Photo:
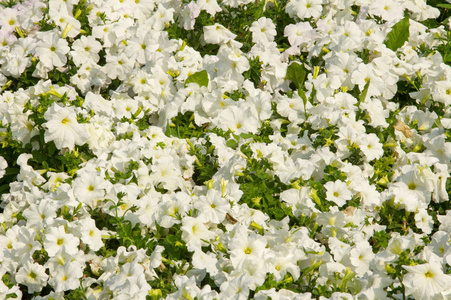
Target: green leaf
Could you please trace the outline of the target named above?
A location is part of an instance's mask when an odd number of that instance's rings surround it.
[[[397,23],[393,26],[391,31],[388,33],[386,41],[385,40],[385,45],[390,49],[394,51],[395,51],[399,48],[408,40],[409,36],[409,27],[410,25],[408,16]]]
[[[447,9],[451,9],[451,4],[437,4],[437,7],[439,7]]]
[[[298,63],[294,62],[288,66],[287,70],[286,79],[291,80],[296,87],[298,89],[299,89],[303,86],[307,72],[307,71],[304,66]]]
[[[241,137],[245,139],[251,138],[255,138],[257,136],[251,133],[241,133],[240,136]]]
[[[36,162],[40,164],[42,164],[42,162],[47,160],[48,158],[47,156],[38,151],[32,151],[33,159]]]
[[[5,172],[5,175],[15,175],[19,174],[20,170],[19,168],[7,168]]]
[[[364,88],[359,96],[358,106],[359,104],[360,106],[360,103],[364,102],[365,99],[367,95],[370,83],[370,81],[369,81],[365,84]]]
[[[48,154],[51,156],[53,156],[55,153],[57,149],[56,150],[56,145],[53,143],[49,143],[48,146]]]
[[[305,93],[303,89],[298,89],[298,95],[302,98],[304,106],[304,110],[306,107],[307,101],[308,101],[306,97]]]
[[[238,142],[236,140],[232,139],[231,139],[226,142],[226,146],[231,147],[229,148],[236,149],[238,146]]]
[[[197,83],[200,87],[202,86],[206,86],[207,88],[209,81],[208,74],[206,70],[205,70],[194,73],[185,80],[185,87],[186,87],[188,83]]]

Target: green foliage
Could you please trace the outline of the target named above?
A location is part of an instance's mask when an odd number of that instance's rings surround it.
[[[451,15],[451,9],[450,4],[444,3],[444,1],[442,0],[427,0],[427,4],[433,7],[435,7],[440,10],[440,15],[435,19],[428,19],[421,22],[424,25],[429,28],[436,28],[441,25],[446,25],[448,22]]]
[[[67,66],[71,66],[64,72],[62,72],[59,70],[54,68],[54,69],[49,72],[48,73],[48,77],[52,82],[56,83],[60,86],[67,85],[71,85],[70,78],[77,73],[77,68],[74,67],[74,64],[69,62]]]
[[[190,260],[192,254],[189,253],[186,246],[181,237],[182,231],[178,226],[174,226],[176,227],[171,228],[171,234],[166,235],[164,239],[163,245],[165,249],[165,253],[167,254],[167,258],[175,261],[178,260]]]
[[[150,127],[150,125],[148,121],[148,117],[146,115],[142,118],[138,119],[135,123],[138,128],[140,131],[144,131]]]
[[[158,276],[158,277],[148,283],[152,286],[152,290],[157,290],[158,292],[152,295],[154,296],[150,299],[160,299],[164,298],[169,294],[175,292],[176,288],[173,283],[173,278],[174,274],[185,274],[187,262],[192,260],[192,253],[188,252],[185,242],[181,239],[182,233],[179,223],[168,229],[161,227],[157,223],[156,228],[156,232],[152,241],[148,244],[151,251],[148,251],[149,256],[157,244],[162,245],[165,249],[162,254],[162,259],[163,263],[155,270]]]
[[[385,42],[385,45],[390,49],[394,51],[395,51],[399,48],[407,41],[408,41],[409,35],[409,25],[410,27],[409,19],[407,16],[393,26],[391,31],[388,33],[387,38]]]
[[[237,149],[240,143],[241,139],[246,139],[244,140],[251,139],[255,143],[264,143],[268,144],[272,142],[269,137],[269,136],[273,134],[274,130],[270,127],[269,122],[263,122],[262,126],[258,129],[259,133],[258,134],[248,133],[241,133],[239,136],[235,134],[230,134],[231,138],[229,138],[226,142],[226,146],[227,146],[235,150]],[[246,148],[244,149],[246,156],[248,153],[250,157],[253,153],[248,151],[250,149]]]
[[[299,96],[302,98],[304,106],[304,110],[306,110],[306,105],[308,100],[306,97],[304,89],[304,85],[305,79],[307,75],[307,70],[304,65],[296,62],[293,62],[288,66],[287,70],[286,79],[290,80],[294,86],[295,86],[298,91]],[[306,119],[308,118],[307,113],[305,113]],[[313,101],[313,97],[309,100]]]
[[[399,104],[399,109],[401,109],[406,106],[411,106],[409,105],[417,106],[417,100],[410,97],[410,93],[418,91],[417,86],[421,86],[421,81],[420,83],[418,78],[414,80],[398,81],[397,86],[397,93],[394,98],[395,102]]]
[[[284,35],[284,27],[295,21],[285,12],[285,7],[288,1],[286,0],[272,2],[262,1],[252,2],[246,5],[241,5],[238,7],[225,9],[217,13],[213,17],[203,10],[196,19],[193,30],[185,30],[181,25],[179,20],[167,26],[165,30],[168,32],[170,38],[183,40],[191,47],[203,55],[216,55],[219,45],[203,44],[203,27],[212,25],[218,23],[224,26],[237,36],[235,40],[243,44],[241,48],[242,52],[248,52],[252,46],[252,35],[249,29],[252,23],[262,17],[266,17],[272,19],[276,27],[277,34],[274,40],[280,48],[285,49],[291,47],[287,39]],[[253,76],[248,74],[250,80],[255,83]]]
[[[281,191],[287,189],[285,185],[281,183],[277,176],[274,177],[266,172],[273,169],[271,165],[266,159],[257,160],[252,158],[248,160],[248,165],[246,169],[241,172],[243,173],[237,180],[243,193],[241,201],[245,203],[250,207],[261,211],[269,215],[273,219],[280,220],[287,216],[292,216],[291,208],[287,206],[279,200],[279,195]]]
[[[435,50],[439,52],[442,56],[443,58],[443,62],[449,65],[451,65],[451,32],[447,30],[445,38],[444,36],[439,39],[441,42],[436,48]]]
[[[214,18],[209,15],[206,11],[201,11],[199,15],[196,19],[196,22],[193,30],[186,30],[177,22],[171,23],[165,29],[171,39],[181,39],[185,42],[191,47],[195,50],[200,52],[203,54],[212,54],[216,53],[219,46],[215,45],[205,45],[202,43],[203,39],[202,35],[203,33],[203,26],[207,26],[215,24]]]
[[[386,248],[390,239],[390,234],[383,230],[382,231],[376,232],[373,235],[370,239],[369,241],[372,247],[373,247],[373,251],[374,253],[378,253],[381,250],[387,249]]]
[[[14,0],[5,0],[0,2],[0,6],[2,6],[4,8],[11,8],[21,2],[22,1]]]
[[[389,156],[385,155],[378,159],[372,162],[374,169],[374,174],[372,178],[370,178],[370,184],[375,184],[379,192],[383,191],[387,186],[387,184],[394,173],[393,166],[396,161],[396,157],[394,154]]]
[[[195,137],[201,137],[204,133],[208,125],[201,127],[197,126],[194,122],[194,114],[191,112],[187,112],[184,114],[179,113],[176,117],[172,118],[172,123],[167,126],[165,134],[168,136],[172,136],[183,139]]]
[[[310,135],[311,134],[316,134],[315,138],[312,142],[313,147],[316,149],[321,146],[328,147],[330,147],[331,152],[336,152],[336,148],[334,144],[334,141],[339,137],[335,134],[338,130],[337,126],[332,126],[334,127],[322,128],[318,130],[309,130]]]
[[[73,14],[78,17],[75,18],[79,21],[80,21],[81,27],[81,34],[88,36],[92,35],[92,29],[89,25],[89,21],[88,17],[90,13],[91,9],[91,7],[90,9],[86,0],[82,0],[75,4],[73,8]]]
[[[292,275],[288,273],[279,281],[276,280],[273,274],[268,273],[265,278],[265,282],[255,290],[255,293],[262,290],[268,290],[272,288],[276,288],[276,290],[283,289],[289,289],[293,290],[293,280],[294,282]],[[296,289],[296,292],[298,292],[302,293],[302,289],[298,288],[300,289]],[[254,297],[251,293],[250,298]]]
[[[451,210],[451,201],[446,201],[438,203],[434,201],[433,201],[429,204],[429,208],[428,213],[432,216],[434,221],[434,225],[433,232],[435,232],[438,230],[439,224],[437,217],[439,215],[446,215],[447,211]],[[448,191],[448,199],[451,199],[451,178],[448,178],[446,184],[446,191]]]
[[[71,222],[78,217],[79,212],[80,212],[83,205],[82,203],[78,203],[80,204],[71,211],[69,211],[69,207],[66,205],[59,209],[57,213],[57,215],[62,217],[62,218]]]
[[[13,91],[17,90],[20,88],[26,89],[26,88],[34,86],[38,83],[39,79],[32,76],[32,75],[35,70],[37,64],[37,60],[32,60],[32,65],[24,70],[24,72],[17,78],[7,78],[9,79],[8,84],[11,84],[2,88],[2,91],[6,89]]]
[[[245,98],[245,94],[244,94],[243,90],[239,89],[241,90],[235,90],[232,92],[226,92],[224,93],[224,97],[228,97],[233,100],[235,101],[239,101],[239,99],[241,99]]]
[[[413,254],[409,248],[399,254],[397,258],[394,262],[385,265],[385,270],[388,275],[393,279],[399,279],[400,284],[395,286],[395,283],[392,283],[388,291],[388,295],[392,297],[398,294],[405,295],[405,288],[403,284],[402,285],[402,280],[404,276],[407,272],[402,266],[413,266],[419,264],[425,263],[425,261],[420,260],[411,258],[416,254],[417,250],[416,248]]]
[[[51,98],[49,94],[41,94],[39,97],[39,101],[37,105],[33,107],[31,104],[27,103],[25,107],[24,112],[31,111],[31,113],[28,119],[32,121],[36,124],[35,125],[39,126],[46,122],[44,115],[45,112],[51,105],[55,100]]]
[[[379,216],[379,224],[388,226],[387,227],[386,233],[398,232],[402,235],[406,235],[410,229],[417,233],[421,232],[416,226],[414,216],[415,214],[399,208],[399,205],[395,205],[393,199],[383,202],[380,209]]]
[[[11,278],[10,274],[7,273],[2,276],[2,281],[6,287],[7,285],[8,289],[10,289],[16,284],[15,280],[12,278]],[[5,299],[15,299],[19,297],[15,294],[7,294]]]
[[[261,78],[261,67],[262,63],[257,59],[250,59],[249,62],[249,66],[250,64],[249,70],[245,71],[243,74],[245,80],[248,79],[253,82],[255,88],[259,87]]]
[[[198,185],[203,185],[206,181],[210,180],[217,171],[219,169],[219,165],[217,161],[217,157],[214,153],[214,147],[208,140],[205,145],[193,145],[187,138],[187,141],[190,147],[190,155],[194,155],[196,158],[194,166],[194,173],[192,178],[194,182]]]
[[[325,180],[319,181],[309,180],[308,183],[309,188],[310,187],[311,191],[310,195],[315,204],[315,207],[319,209],[320,211],[325,212],[329,211],[330,207],[334,205],[332,202],[326,200],[326,190],[324,186],[324,185],[326,181]]]
[[[323,177],[326,182],[330,181],[334,181],[339,180],[346,182],[347,177],[346,177],[345,173],[341,171],[336,167],[328,165],[328,166],[325,167],[324,172],[325,173],[324,177]]]
[[[350,146],[346,147],[350,150],[350,154],[349,156],[345,161],[352,163],[354,165],[362,165],[364,162],[364,155],[360,149],[357,146],[353,145],[354,146]]]
[[[133,182],[137,183],[137,181],[135,175],[133,171],[137,170],[139,167],[139,163],[135,161],[131,160],[127,164],[126,168],[126,172],[116,171],[113,176],[113,177],[107,172],[105,172],[105,178],[114,184],[118,183]]]
[[[204,127],[200,127],[194,124],[194,116],[192,112],[187,112],[184,114],[180,114],[172,119],[173,123],[167,127],[165,134],[168,136],[173,136],[186,139],[190,147],[190,154],[196,156],[196,160],[194,166],[194,170],[193,179],[196,184],[203,185],[205,181],[208,181],[215,174],[218,169],[217,157],[214,153],[214,147],[209,141],[204,145],[193,145],[189,138],[197,138],[204,137],[205,132],[207,132],[208,124]]]
[[[88,289],[84,288],[83,287],[82,282],[79,287],[76,289],[69,291],[64,297],[64,299],[69,300],[76,300],[81,299],[85,300],[89,299],[86,296],[86,291]]]
[[[9,187],[10,189],[9,183],[13,182],[15,181],[20,170],[20,169],[16,167],[12,167],[8,166],[8,167],[5,172],[6,172],[4,176],[0,180],[0,197],[4,194],[9,192]],[[8,160],[8,162],[11,162],[17,160],[17,158],[14,160]],[[4,211],[3,210],[0,206],[0,213]],[[9,158],[7,157],[7,159],[11,159]]]
[[[152,235],[148,234],[143,234],[146,230],[140,227],[139,223],[134,225],[130,221],[125,219],[125,216],[128,211],[134,212],[138,209],[133,206],[127,209],[119,215],[119,211],[126,203],[122,200],[126,193],[117,193],[118,201],[116,202],[109,199],[105,201],[112,203],[109,210],[114,212],[114,215],[105,214],[99,211],[93,211],[91,212],[93,216],[97,215],[96,224],[99,228],[106,228],[116,233],[112,235],[104,246],[99,250],[103,256],[107,256],[112,255],[117,248],[121,246],[127,247],[134,245],[139,249],[148,249],[151,244],[151,239]]]

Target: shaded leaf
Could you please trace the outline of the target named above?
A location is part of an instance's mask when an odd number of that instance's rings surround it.
[[[298,63],[294,62],[288,66],[287,70],[286,79],[291,80],[296,87],[298,89],[299,89],[303,86],[307,72],[307,71],[304,66]]]

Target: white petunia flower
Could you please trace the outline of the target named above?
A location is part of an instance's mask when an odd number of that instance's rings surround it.
[[[44,118],[48,121],[42,125],[47,129],[44,136],[45,142],[53,141],[58,149],[68,148],[72,151],[75,145],[83,145],[89,138],[89,133],[85,125],[78,123],[75,112],[70,108],[62,108],[54,102],[51,107],[44,113]]]
[[[51,227],[49,231],[45,236],[44,243],[44,248],[47,252],[50,257],[54,256],[59,250],[64,251],[70,254],[74,254],[77,252],[79,244],[79,239],[73,235],[65,232],[64,226],[60,226],[58,227]]]
[[[18,271],[15,277],[16,281],[21,284],[25,285],[28,289],[28,293],[32,293],[41,291],[43,287],[47,285],[48,276],[45,272],[46,268],[36,263],[32,263],[28,260]]]
[[[403,266],[408,272],[403,279],[403,283],[406,289],[406,294],[412,295],[417,299],[421,299],[425,300],[432,299],[440,293],[451,287],[451,275],[444,274],[439,263],[427,263],[414,266]]]
[[[323,0],[295,0],[289,2],[286,8],[286,12],[292,17],[296,16],[300,18],[301,20],[310,18],[317,19],[321,16],[322,10],[322,6]]]
[[[369,14],[379,16],[386,21],[391,22],[396,22],[403,18],[403,8],[400,3],[402,1],[382,0],[377,1],[372,1],[368,12]]]
[[[80,174],[72,183],[74,195],[79,201],[86,204],[92,208],[96,208],[98,199],[103,199],[106,190],[108,186],[105,180],[95,172],[86,171]]]
[[[417,227],[421,229],[424,233],[429,234],[431,233],[433,228],[434,222],[432,218],[428,213],[426,209],[420,209],[415,215],[415,223]]]
[[[49,281],[49,284],[53,287],[56,292],[71,290],[76,289],[80,286],[80,279],[83,275],[83,271],[78,263],[69,263],[69,262],[64,265],[58,268],[57,269]]]
[[[252,232],[249,235],[246,233],[236,235],[229,243],[229,250],[231,258],[231,263],[235,268],[239,268],[246,259],[253,259],[257,260],[262,258],[267,252],[266,250],[267,240],[263,237]]]
[[[76,66],[80,66],[80,65],[89,61],[90,60],[95,63],[99,62],[100,57],[98,54],[102,48],[102,45],[92,36],[81,36],[80,39],[75,40],[72,46],[72,51],[70,52],[73,60]]]
[[[189,251],[194,251],[199,249],[205,244],[204,240],[208,241],[213,238],[215,234],[206,227],[199,219],[190,217],[185,217],[182,221],[182,228],[181,226],[182,234],[182,239],[185,241]]]
[[[250,133],[256,133],[260,125],[260,123],[256,116],[252,114],[249,108],[244,110],[239,108],[233,105],[232,107],[225,109],[223,113],[219,117],[219,127],[225,130],[230,130],[237,134],[252,132]]]
[[[375,256],[370,245],[367,241],[363,241],[356,243],[355,247],[350,250],[349,254],[349,258],[351,263],[354,268],[354,270],[359,276],[363,276],[369,269],[370,264]]]
[[[384,153],[382,145],[379,141],[379,139],[376,134],[372,133],[369,134],[364,136],[358,141],[359,147],[365,156],[366,160],[370,161],[374,159],[379,159],[383,154]]]
[[[331,201],[335,202],[338,206],[343,206],[346,202],[346,201],[351,199],[352,197],[352,193],[347,187],[346,183],[339,180],[333,182],[330,181],[325,184],[325,187],[327,191],[326,194],[326,200]]]
[[[215,16],[216,13],[221,11],[222,10],[220,6],[218,4],[216,0],[197,0],[197,4],[201,10],[203,10],[210,14],[211,16]]]
[[[225,198],[221,196],[221,192],[214,189],[209,189],[206,196],[202,196],[194,203],[194,207],[199,211],[199,218],[205,222],[211,222],[217,224],[223,221],[227,213],[230,209],[230,205],[229,201]]]
[[[260,42],[264,43],[271,42],[274,40],[274,36],[277,34],[276,29],[276,27],[271,19],[263,17],[252,23],[252,27],[251,25],[250,30],[252,33],[252,41],[255,43]]]
[[[66,54],[70,51],[70,47],[68,46],[68,42],[64,39],[60,38],[57,33],[53,32],[44,32],[41,36],[41,41],[37,44],[35,52],[38,56],[41,63],[46,67],[50,69],[54,67],[62,67],[66,64],[67,60]]]
[[[196,19],[199,15],[201,11],[200,6],[193,1],[184,6],[182,13],[180,17],[180,22],[185,30],[193,30],[195,25]]]
[[[248,274],[244,274],[240,276],[228,281],[223,282],[220,287],[221,291],[220,295],[222,299],[236,299],[241,300],[248,299],[249,291],[249,286],[254,285],[254,281],[252,277],[246,275]]]
[[[56,212],[57,208],[55,201],[48,199],[42,199],[39,203],[35,204],[35,203],[31,204],[28,208],[23,211],[23,215],[27,221],[27,227],[34,228],[38,230],[43,228],[45,226],[51,225],[56,217]]]
[[[210,274],[214,276],[218,273],[217,265],[216,267],[217,260],[214,254],[209,252],[210,253],[204,253],[202,250],[198,250],[194,252],[192,262],[194,267],[198,269],[204,269]]]
[[[82,242],[86,244],[94,251],[96,251],[100,249],[104,244],[102,240],[102,232],[97,228],[94,220],[90,218],[85,218],[87,219],[80,220],[80,226],[81,238]]]
[[[217,23],[216,24],[209,26],[204,26],[204,38],[206,43],[213,44],[225,44],[230,41],[235,39],[236,35],[231,32],[226,28],[222,25]]]
[[[3,156],[0,156],[0,178],[1,178],[5,175],[6,171],[7,166],[8,168],[8,164],[7,162]]]

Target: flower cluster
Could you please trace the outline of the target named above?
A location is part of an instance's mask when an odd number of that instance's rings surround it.
[[[99,1],[15,0],[0,2],[0,262],[0,298],[19,297],[38,299],[248,299],[449,299],[451,295],[451,106],[451,34],[444,13],[451,5],[427,5],[426,1],[296,0]]]

